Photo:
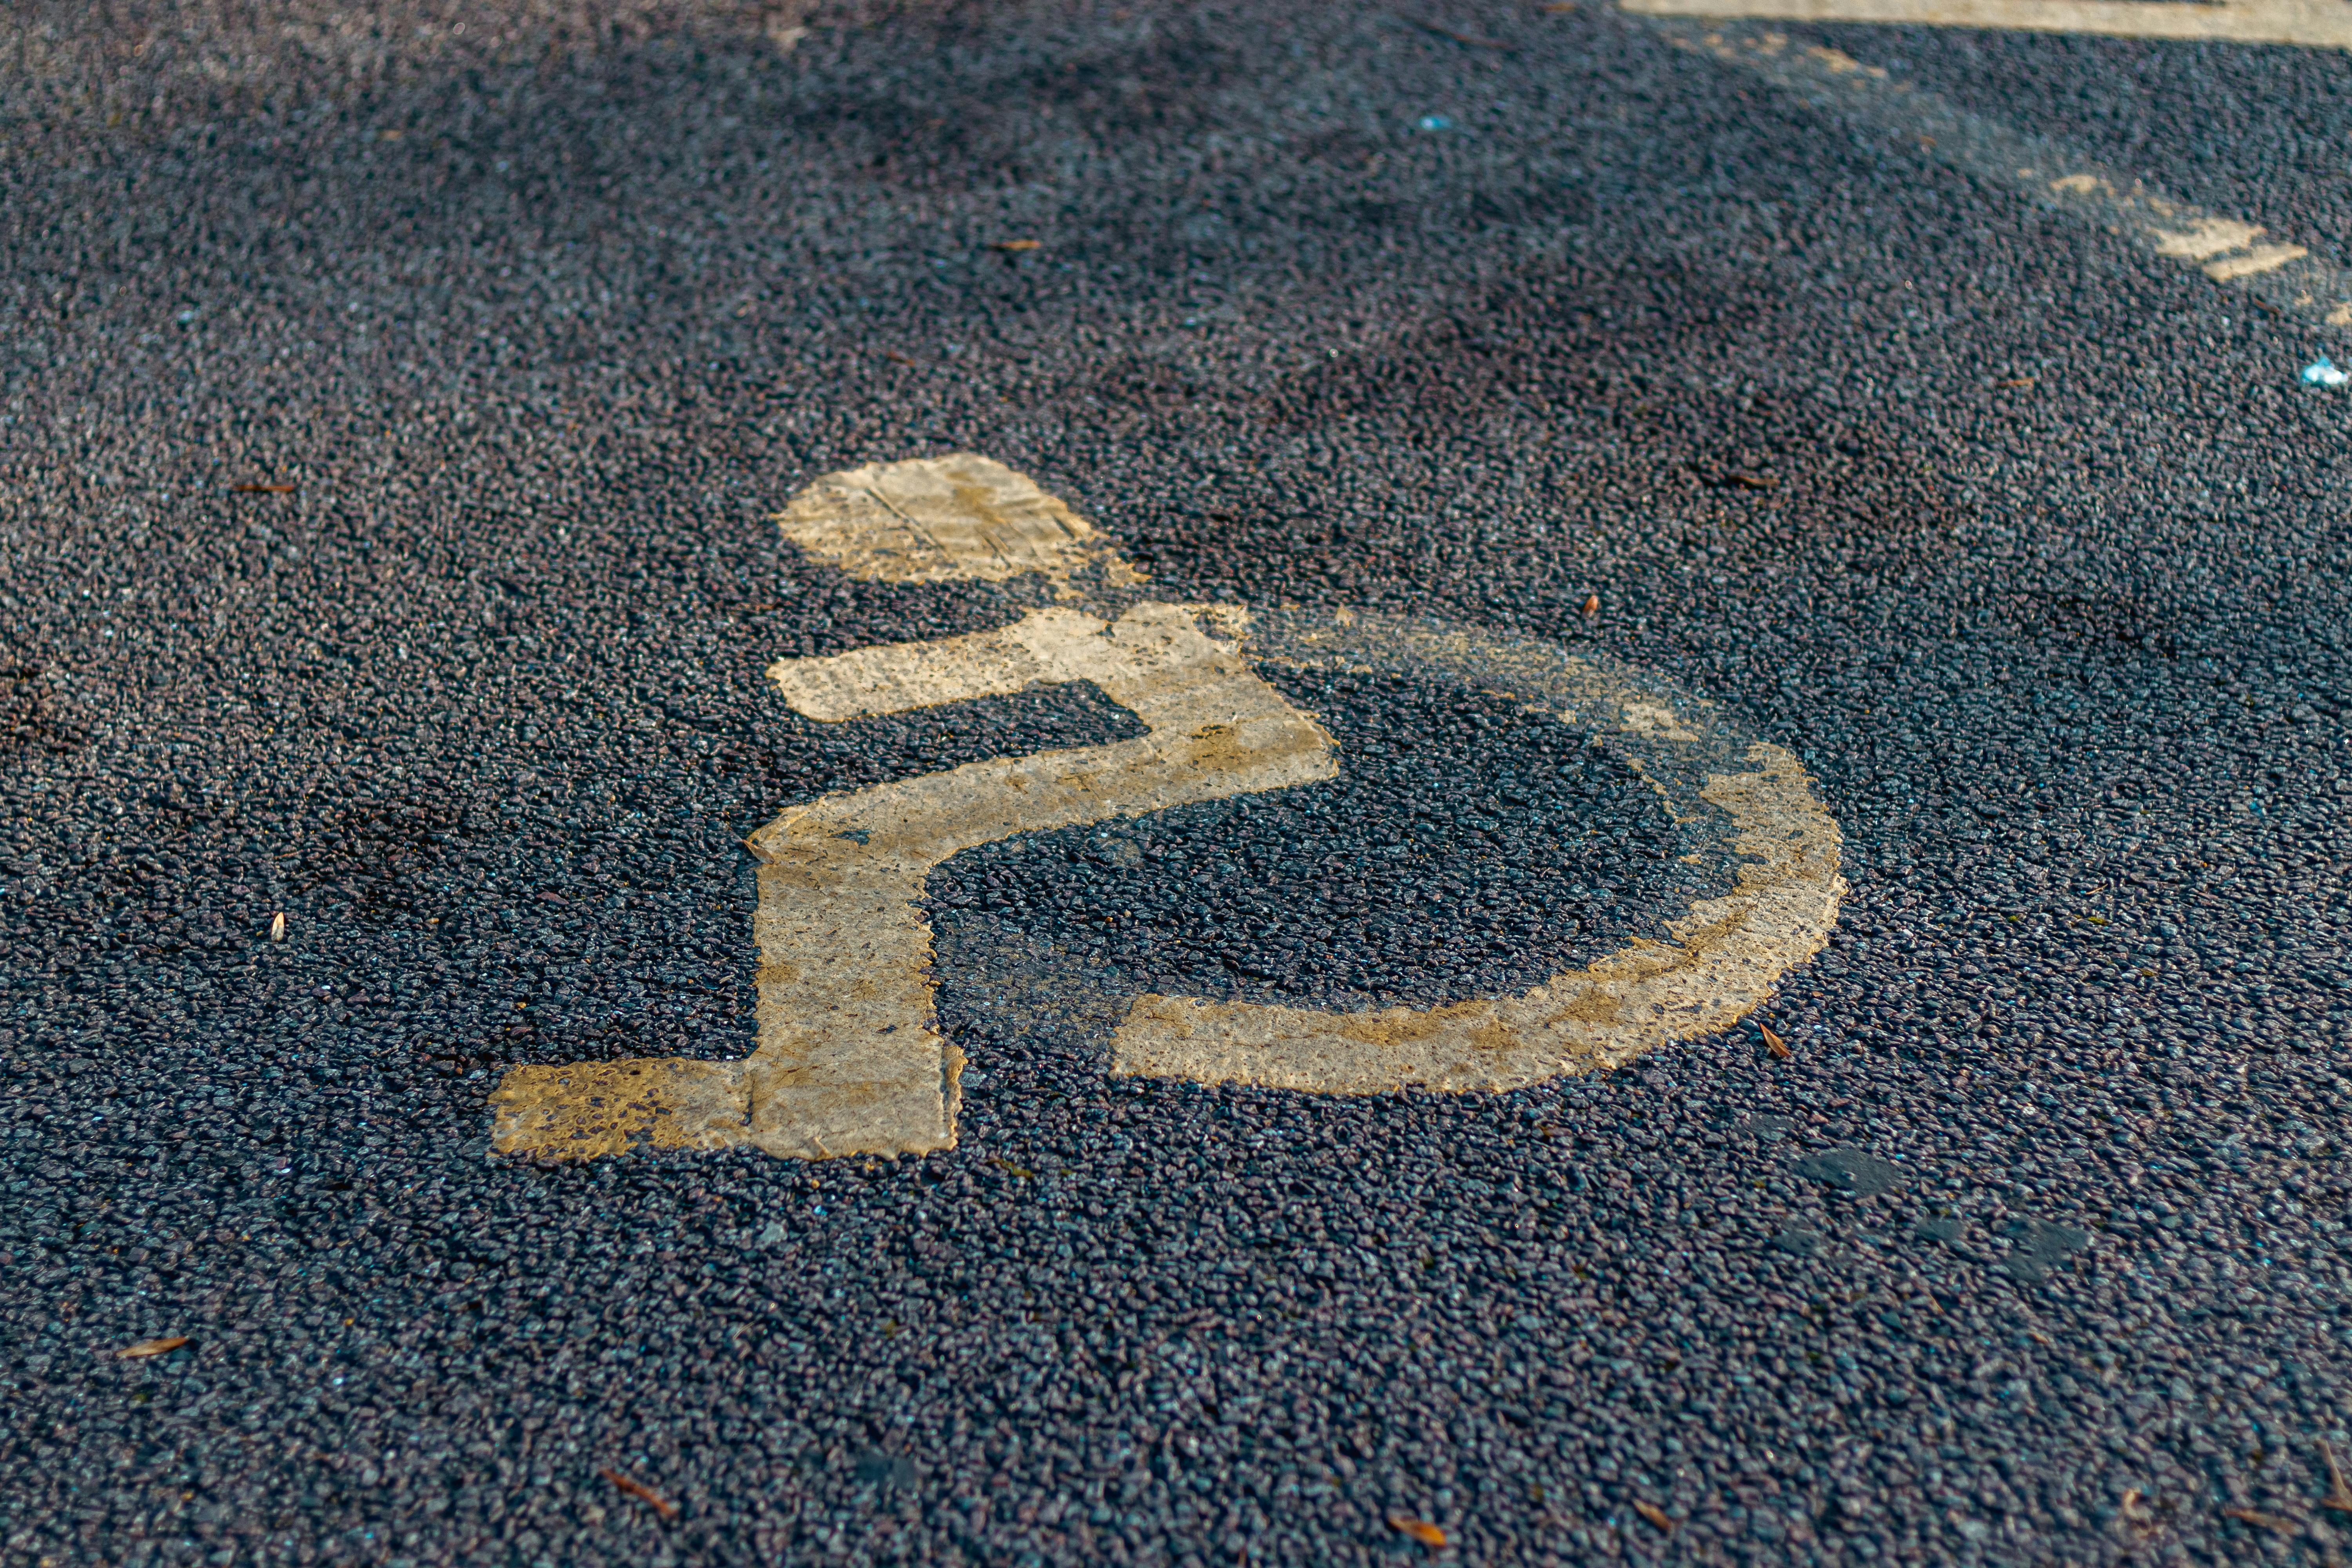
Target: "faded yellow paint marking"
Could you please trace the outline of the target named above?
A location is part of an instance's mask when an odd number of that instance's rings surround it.
[[[1231,617],[1204,615],[1203,608],[1230,612],[1234,606],[1189,607],[1147,605],[1111,626],[1091,616],[1060,606],[1040,608],[1000,630],[930,641],[875,647],[828,658],[781,660],[767,674],[793,708],[807,717],[834,721],[1018,692],[1032,687],[1090,679],[1108,692],[1114,685],[1145,700],[1152,688],[1209,644],[1200,628],[1204,621],[1233,637]]]
[[[2287,245],[2256,247],[2242,255],[2209,262],[2202,269],[2213,280],[2225,283],[2239,279],[2273,271],[2306,256],[2308,252],[2305,247]]]
[[[2201,262],[2222,253],[2249,247],[2265,231],[2259,226],[2216,216],[2206,216],[2184,230],[2156,229],[2151,234],[2158,254]],[[2084,194],[2105,182],[2095,182],[2093,186],[2078,186],[2074,183],[2089,177],[2077,175],[2071,180],[2053,183],[2055,189],[2073,188],[2076,194]]]
[[[1883,78],[1886,73],[1882,69],[1865,67],[1858,60],[1843,51],[1824,47],[1810,47],[1806,52],[1831,72],[1843,75],[1866,71]]]
[[[1628,700],[1620,705],[1620,722],[1627,730],[1635,733],[1679,742],[1696,741],[1699,737],[1687,728],[1671,707],[1660,702]]]
[[[762,861],[753,932],[760,954],[757,1050],[740,1062],[648,1061],[518,1069],[500,1086],[494,1145],[500,1152],[591,1158],[634,1147],[713,1148],[740,1144],[804,1158],[934,1151],[954,1144],[962,1055],[935,1026],[930,931],[919,904],[929,872],[952,855],[992,840],[1328,779],[1337,773],[1328,734],[1254,673],[1237,644],[1206,636],[1191,609],[1146,602],[1110,624],[1057,608],[1034,613],[985,655],[967,638],[867,650],[835,660],[784,661],[770,674],[804,712],[842,717],[927,705],[1039,679],[1090,679],[1149,727],[1139,740],[988,761],[792,806],[746,842]]]
[[[636,1142],[660,1148],[715,1149],[737,1141],[746,1113],[741,1075],[737,1064],[674,1059],[580,1063],[559,1067],[525,1067],[509,1071],[492,1098],[495,1147],[509,1153],[524,1150],[572,1158],[588,1158],[621,1152]]]
[[[1254,1084],[1318,1092],[1367,1093],[1411,1088],[1449,1091],[1508,1089],[1632,1059],[1658,1046],[1720,1031],[1765,1001],[1782,974],[1823,947],[1846,887],[1839,872],[1841,836],[1794,756],[1760,742],[1747,753],[1755,772],[1710,777],[1703,795],[1732,816],[1737,851],[1750,858],[1730,895],[1699,902],[1670,929],[1674,945],[1642,942],[1517,997],[1357,1014],[1150,994],[1136,1002],[1113,1038],[1113,1073]]]
[[[758,1047],[742,1061],[654,1060],[518,1068],[492,1097],[499,1152],[586,1159],[631,1150],[749,1147],[797,1157],[928,1152],[954,1145],[963,1056],[938,1032],[923,891],[929,871],[956,853],[998,839],[1335,777],[1331,737],[1255,673],[1245,652],[1246,610],[1144,602],[1108,622],[1065,606],[1034,610],[998,631],[774,664],[768,675],[796,711],[828,723],[1082,679],[1138,716],[1149,732],[1136,741],[993,760],[792,806],[745,841],[758,857]],[[1732,894],[1696,904],[1665,942],[1645,941],[1519,997],[1355,1016],[1147,995],[1134,1005],[1114,1039],[1114,1070],[1351,1092],[1400,1087],[1497,1088],[1628,1058],[1654,1045],[1721,1028],[1758,1004],[1789,966],[1819,951],[1841,898],[1837,832],[1788,752],[1758,744],[1745,772],[1710,774],[1697,795],[1729,814],[1743,866]],[[846,572],[894,581],[1001,578],[1033,569],[1065,585],[1080,567],[1098,567],[1104,584],[1132,579],[1113,548],[1019,475],[980,458],[960,458],[836,474],[797,499],[786,531]],[[1548,675],[1520,663],[1572,723],[1581,712],[1685,780],[1683,796],[1652,779],[1677,824],[1691,820],[1694,759],[1725,756],[1715,719],[1643,676],[1622,679],[1550,651]],[[1460,627],[1375,627],[1381,658],[1408,652],[1415,666],[1464,677],[1493,666],[1497,644]],[[1327,626],[1357,628],[1362,617],[1340,610]]]
[[[1001,581],[1034,572],[1061,585],[1089,564],[1098,564],[1113,584],[1142,581],[1086,520],[1019,471],[972,453],[875,465],[827,475],[794,496],[776,520],[785,536],[810,555],[859,580],[903,583]]]

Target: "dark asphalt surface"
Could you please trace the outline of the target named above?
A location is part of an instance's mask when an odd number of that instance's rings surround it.
[[[2352,1461],[2347,1129],[2347,399],[2294,384],[2318,343],[2205,281],[1803,107],[1610,9],[822,5],[788,58],[757,7],[23,5],[0,20],[0,903],[7,940],[0,1102],[0,1560],[14,1563],[2341,1562],[2321,1444]],[[1647,931],[1685,889],[1638,781],[1507,704],[1388,679],[1293,689],[1348,748],[1311,823],[1293,793],[973,851],[934,877],[943,1024],[971,1058],[959,1151],[894,1162],[646,1153],[572,1168],[492,1160],[484,1097],[510,1065],[751,1047],[750,831],[793,800],[989,756],[1129,734],[1131,719],[1082,688],[827,728],[793,717],[760,676],[771,659],[998,626],[1046,588],[852,584],[784,547],[766,515],[821,472],[962,447],[1021,467],[1118,537],[1167,597],[1386,606],[1559,639],[1661,669],[1805,757],[1844,831],[1853,897],[1831,946],[1765,1012],[1790,1060],[1747,1026],[1614,1073],[1498,1097],[1337,1099],[1104,1078],[1108,1027],[1137,989],[1364,1005],[1490,992]],[[2319,53],[1837,28],[1819,37],[2316,247],[2341,246],[2343,61]]]

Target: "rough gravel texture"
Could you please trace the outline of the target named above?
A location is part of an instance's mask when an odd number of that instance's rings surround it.
[[[2315,347],[2205,282],[1796,104],[1604,7],[845,6],[124,4],[16,5],[0,23],[0,1552],[9,1563],[2335,1563],[2352,1521],[2325,1509],[2324,1440],[2347,1459],[2347,400],[2294,384]],[[1047,589],[850,584],[784,547],[766,516],[821,472],[962,447],[1025,468],[1118,538],[1170,598],[1384,606],[1561,639],[1661,669],[1805,757],[1845,833],[1853,897],[1830,946],[1751,1026],[1600,1076],[1502,1097],[1335,1099],[1105,1079],[1108,1030],[1139,987],[1372,1005],[1505,988],[1654,921],[1677,874],[1622,774],[1475,695],[1398,682],[1309,692],[1353,749],[1312,836],[1261,802],[976,852],[939,873],[940,1018],[972,1058],[959,1151],[895,1163],[642,1154],[572,1168],[492,1161],[484,1097],[510,1065],[750,1047],[749,831],[794,799],[1133,729],[1083,688],[828,729],[793,717],[761,679],[770,659],[997,626]],[[1839,30],[1838,46],[2262,222],[2338,222],[2344,187],[2294,149],[2340,141],[2341,61],[2317,54]],[[1414,810],[1455,883],[1391,868]]]

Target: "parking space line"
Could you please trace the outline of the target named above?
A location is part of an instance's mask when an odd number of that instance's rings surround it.
[[[1704,29],[1674,21],[1654,21],[1672,45],[1742,67],[1813,105],[1895,134],[1936,159],[2085,224],[2126,237],[2150,255],[2194,268],[2210,280],[2315,328],[2352,329],[2352,275],[2298,244],[2263,240],[2264,227],[2175,198],[2147,181],[2113,170],[2053,139],[2029,136],[1970,112],[1832,47],[1794,46],[1785,33],[1737,26]],[[2195,10],[2201,6],[2185,4],[2158,8]]]
[[[2209,40],[2334,48],[2352,47],[2352,5],[2343,0],[2230,0],[2218,4],[2179,0],[1622,0],[1624,10],[1643,14],[1797,22],[1898,25],[2097,35],[2171,40]]]

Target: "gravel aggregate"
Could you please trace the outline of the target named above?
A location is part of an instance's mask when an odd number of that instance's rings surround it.
[[[2328,1563],[2348,1552],[2322,1445],[2348,1455],[2347,636],[2346,401],[2294,381],[2318,345],[2208,283],[1785,98],[1606,7],[663,4],[122,4],[14,7],[0,72],[0,1553],[23,1563]],[[492,1159],[485,1097],[513,1065],[751,1048],[750,832],[793,801],[994,756],[1132,735],[1133,719],[1083,686],[835,727],[796,718],[761,679],[769,661],[1002,626],[1049,587],[852,584],[784,546],[769,515],[820,473],[961,447],[1020,467],[1106,529],[1171,600],[1383,607],[1549,638],[1658,669],[1804,758],[1844,833],[1852,897],[1829,946],[1748,1025],[1611,1072],[1500,1096],[1336,1098],[1106,1078],[1108,1031],[1139,989],[1366,1007],[1493,994],[1635,938],[1720,876],[1672,860],[1654,797],[1570,730],[1435,682],[1276,674],[1343,742],[1333,784],[973,850],[933,878],[941,1024],[971,1058],[958,1150],[895,1163],[646,1152],[571,1167]],[[2259,222],[2340,227],[2340,61],[2296,51],[1794,28]]]

